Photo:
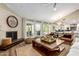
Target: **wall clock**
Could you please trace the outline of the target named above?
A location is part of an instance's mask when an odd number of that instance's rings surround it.
[[[14,28],[18,26],[18,19],[14,16],[8,16],[7,19],[7,23],[9,27]]]

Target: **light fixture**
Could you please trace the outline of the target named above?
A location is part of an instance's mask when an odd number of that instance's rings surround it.
[[[54,11],[56,11],[56,3],[54,3],[53,8]]]

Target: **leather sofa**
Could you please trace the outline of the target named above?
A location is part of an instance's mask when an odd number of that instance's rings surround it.
[[[74,34],[72,33],[66,33],[61,37],[59,38],[62,40],[64,40],[66,44],[70,44],[71,45],[74,39]]]

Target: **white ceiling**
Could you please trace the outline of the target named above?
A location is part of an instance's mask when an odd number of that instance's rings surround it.
[[[12,3],[14,4],[10,3],[11,4],[7,3],[6,5],[12,10],[16,13],[23,17],[30,19],[37,20],[45,21],[52,22],[52,23],[65,16],[78,9],[79,9],[79,4],[77,3],[57,3],[56,7],[57,9],[55,12],[53,9],[53,3]]]

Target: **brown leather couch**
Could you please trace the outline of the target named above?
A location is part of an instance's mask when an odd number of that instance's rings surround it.
[[[71,45],[73,41],[74,37],[74,34],[72,33],[66,33],[61,37],[59,38],[65,41],[65,43],[66,43]]]

